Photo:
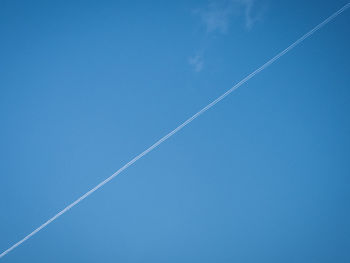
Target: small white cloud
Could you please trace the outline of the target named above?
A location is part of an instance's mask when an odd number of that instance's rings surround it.
[[[231,8],[229,8],[228,3],[227,1],[211,1],[206,8],[196,10],[195,13],[199,15],[201,17],[202,21],[204,24],[207,32],[210,33],[218,31],[218,32],[222,33],[226,33],[228,29],[229,23],[229,18],[231,14]]]
[[[255,0],[240,0],[242,5],[244,6],[245,25],[247,29],[251,29],[255,23],[259,21],[261,18],[263,11],[264,13],[264,8],[260,7],[262,6],[257,6],[257,1]]]
[[[250,30],[257,21],[260,20],[262,11],[260,7],[257,3],[260,2],[261,5],[261,0],[210,0],[206,6],[195,10],[194,13],[195,15],[199,16],[207,33],[207,36],[215,34],[215,33],[224,34],[228,33],[231,24],[234,18],[239,18],[244,19],[244,24],[246,29]],[[203,68],[204,62],[203,58],[204,50],[202,46],[201,52],[197,52],[197,55],[190,57],[188,61],[191,66],[193,66],[195,72],[200,72]],[[205,39],[206,42],[209,39]],[[260,11],[256,12],[260,9]]]
[[[203,68],[204,63],[203,61],[203,57],[199,55],[195,55],[197,56],[190,57],[189,60],[189,64],[193,66],[195,71],[198,72],[200,72]]]
[[[205,8],[195,10],[195,14],[199,15],[206,29],[207,33],[219,32],[223,34],[227,33],[230,25],[230,21],[232,17],[243,16],[245,20],[245,25],[247,29],[251,29],[252,25],[259,19],[253,15],[253,11],[256,0],[211,0]]]

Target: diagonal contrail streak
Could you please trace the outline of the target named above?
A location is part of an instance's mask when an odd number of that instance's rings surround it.
[[[279,53],[260,67],[251,73],[220,96],[189,118],[176,128],[166,135],[159,140],[147,149],[138,155],[127,163],[113,174],[90,190],[86,193],[70,204],[47,221],[33,231],[22,239],[0,254],[0,258],[4,257],[8,253],[19,246],[24,242],[36,234],[41,230],[72,208],[104,185],[110,181],[119,174],[158,146],[183,128],[190,123],[199,116],[215,105],[235,90],[255,76],[257,74],[269,66],[292,49],[314,33],[320,29],[328,23],[350,7],[350,3],[348,3],[301,37],[285,49]]]

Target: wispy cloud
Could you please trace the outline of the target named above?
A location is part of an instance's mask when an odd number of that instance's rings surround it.
[[[189,58],[189,64],[193,66],[195,72],[200,72],[203,68],[204,63],[203,61],[203,57],[200,55],[198,54],[194,56]]]
[[[240,0],[241,4],[243,4],[245,12],[245,25],[247,29],[251,29],[255,23],[261,19],[262,9],[257,13],[253,13],[254,10],[252,9],[257,9],[256,6],[256,1],[254,0]]]
[[[206,29],[207,33],[211,33],[217,31],[221,33],[226,33],[228,29],[229,23],[229,18],[231,15],[232,9],[227,7],[229,3],[226,1],[212,1],[204,8],[202,8],[195,10],[195,14],[199,15]]]
[[[206,31],[207,37],[213,34],[221,34],[223,35],[228,33],[233,22],[235,18],[236,20],[240,18],[244,20],[244,27],[248,30],[252,29],[255,23],[261,18],[262,10],[259,6],[258,1],[261,5],[262,0],[210,0],[206,6],[198,8],[194,10],[194,14],[199,17]],[[201,72],[204,66],[204,51],[199,55],[195,55],[189,58],[188,62],[193,68],[195,72]]]
[[[228,32],[231,21],[231,18],[243,16],[245,21],[245,28],[250,29],[253,25],[259,18],[259,15],[253,15],[253,10],[255,6],[256,0],[211,0],[206,7],[197,9],[194,13],[200,16],[202,21],[205,26],[208,33],[216,32],[223,33],[223,34]]]

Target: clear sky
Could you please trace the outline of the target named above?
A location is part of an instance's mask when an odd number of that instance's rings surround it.
[[[238,262],[242,263],[273,262],[350,262],[350,102],[350,9],[325,27],[137,163],[45,229],[3,258],[2,262],[153,262]],[[20,1],[0,0],[0,251],[5,250],[91,188],[110,175],[135,156],[345,4],[346,0],[300,0],[288,1],[266,0],[198,1]]]

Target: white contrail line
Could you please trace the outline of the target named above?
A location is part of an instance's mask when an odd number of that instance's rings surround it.
[[[227,91],[209,104],[196,113],[172,131],[159,140],[147,149],[138,155],[122,167],[109,177],[100,183],[69,205],[55,215],[21,240],[0,254],[0,258],[1,258],[11,251],[17,247],[51,223],[63,214],[65,213],[84,199],[93,193],[111,180],[138,160],[147,154],[176,133],[202,114],[219,102],[227,96],[246,82],[252,78],[257,74],[269,66],[281,57],[325,25],[335,18],[340,14],[350,7],[350,3],[348,3],[333,14],[315,27],[297,40],[289,46],[267,62],[250,74],[243,79]]]

